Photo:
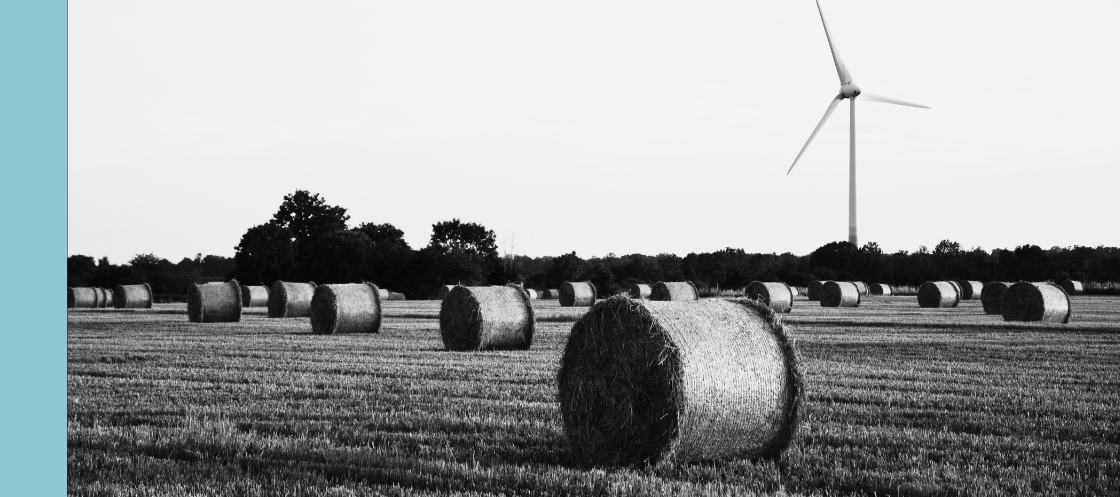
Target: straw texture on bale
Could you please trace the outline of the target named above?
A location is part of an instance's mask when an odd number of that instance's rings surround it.
[[[1018,282],[1010,286],[1004,295],[1002,305],[1002,314],[1005,321],[1038,321],[1067,323],[1071,320],[1072,308],[1068,294],[1059,286],[1051,283]]]
[[[232,322],[240,322],[243,303],[241,287],[235,279],[229,282],[223,283],[192,284],[187,293],[187,314],[190,322],[201,323]]]
[[[268,305],[268,317],[273,318],[308,317],[310,315],[311,303],[316,286],[314,282],[304,283],[292,283],[280,281],[276,281],[269,292]]]
[[[558,397],[564,428],[575,459],[597,465],[661,464],[734,458],[777,458],[788,446],[797,431],[802,382],[795,349],[774,312],[757,302],[742,299],[738,301],[662,302],[616,296],[599,302],[575,323],[568,338],[558,374]]]
[[[889,296],[893,294],[893,289],[887,284],[875,283],[871,283],[868,288],[870,295],[875,296]]]
[[[1069,295],[1080,295],[1084,294],[1084,287],[1082,282],[1068,279],[1062,281],[1060,285],[1063,290]]]
[[[93,288],[85,287],[69,287],[67,294],[67,304],[68,308],[92,308],[96,306],[96,293]]]
[[[687,301],[699,299],[699,294],[695,285],[688,280],[683,282],[659,282],[653,285],[649,299],[656,301]]]
[[[548,299],[559,299],[559,289],[546,289],[543,293],[543,297],[541,298]]]
[[[981,300],[985,314],[1002,314],[1002,305],[1005,293],[1011,285],[1010,282],[987,282],[982,291]]]
[[[745,296],[750,299],[759,301],[766,305],[776,312],[783,313],[787,313],[791,312],[793,303],[793,295],[792,287],[782,282],[765,282],[755,281],[746,287],[745,292]]]
[[[856,285],[852,282],[828,281],[822,287],[820,293],[820,303],[821,307],[859,307],[861,300],[861,295]]]
[[[960,301],[960,285],[951,281],[936,281],[934,282],[925,282],[919,288],[917,299],[920,307],[925,308],[944,308],[957,307]]]
[[[964,301],[967,300],[974,300],[981,299],[982,295],[983,283],[978,281],[962,280],[952,280],[960,287],[961,296],[960,300]]]
[[[114,307],[119,308],[151,308],[153,303],[153,295],[150,287],[147,283],[136,285],[119,285],[115,287],[113,291],[114,297]]]
[[[865,296],[869,295],[869,289],[867,284],[863,282],[857,281],[851,282],[856,286],[858,291],[861,296]]]
[[[439,317],[441,337],[447,350],[460,351],[485,350],[527,350],[531,347],[534,331],[535,321],[531,304],[525,292],[517,286],[497,286],[475,287],[456,286],[442,302]]]
[[[564,282],[559,289],[559,304],[563,307],[571,307],[575,306],[584,307],[593,305],[597,297],[597,289],[593,283],[588,281],[584,282]]]
[[[807,288],[807,296],[808,300],[813,301],[820,301],[820,292],[823,286],[824,281],[817,280],[810,282]]]
[[[946,282],[948,283],[956,290],[957,294],[957,298],[958,302],[961,300],[960,296],[963,296],[963,286],[958,282],[954,280],[950,280]]]
[[[630,285],[628,292],[631,298],[640,299],[648,299],[652,292],[652,286],[648,284],[639,284],[635,283]]]
[[[310,319],[313,333],[318,334],[353,333],[379,333],[381,324],[382,310],[382,299],[378,287],[369,283],[360,283],[356,284],[327,284],[316,287],[310,305]]]
[[[113,290],[109,289],[103,289],[105,296],[105,307],[114,307],[114,294]]]
[[[104,293],[101,288],[96,287],[92,287],[93,292],[94,296],[94,308],[101,308],[105,307],[104,297],[105,298]]]
[[[265,286],[241,286],[242,296],[242,305],[244,308],[253,307],[267,307],[269,298],[269,289]]]

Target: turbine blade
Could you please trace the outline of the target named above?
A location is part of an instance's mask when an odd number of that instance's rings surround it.
[[[874,102],[880,102],[913,107],[930,109],[930,107],[923,105],[890,98],[864,92],[863,92],[857,97],[859,98]]]
[[[838,74],[841,84],[847,83],[853,81],[851,76],[839,55],[836,45],[833,41],[818,0],[815,0],[820,14],[826,35]]]
[[[842,95],[837,95],[830,103],[821,120],[811,134],[803,147],[795,159],[793,163],[787,172],[787,176],[791,171],[821,128],[825,123],[838,104],[843,99]]]

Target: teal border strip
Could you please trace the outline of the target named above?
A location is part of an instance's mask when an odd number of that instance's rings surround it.
[[[67,2],[57,0],[13,1],[0,2],[0,215],[3,238],[0,249],[5,284],[0,286],[0,307],[5,311],[0,326],[0,496],[66,495],[66,436],[67,380],[65,287],[66,283],[67,231]]]

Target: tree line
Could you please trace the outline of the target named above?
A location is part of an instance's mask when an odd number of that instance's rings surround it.
[[[576,253],[532,258],[498,253],[495,234],[484,226],[455,219],[435,223],[427,246],[415,250],[403,239],[404,232],[391,224],[366,222],[350,227],[346,208],[327,204],[320,195],[300,190],[286,196],[272,218],[247,230],[236,247],[234,258],[200,254],[173,264],[152,254],[140,254],[121,266],[80,254],[68,258],[68,286],[111,286],[148,282],[156,294],[183,295],[192,282],[236,278],[243,284],[268,285],[277,280],[328,283],[372,282],[414,298],[430,298],[445,284],[477,285],[519,283],[532,288],[556,288],[565,281],[592,280],[604,295],[620,292],[631,284],[687,280],[706,288],[741,289],[754,280],[779,281],[802,287],[814,280],[852,280],[914,286],[926,281],[962,278],[983,281],[1034,281],[1070,279],[1103,282],[1120,282],[1120,247],[1081,247],[1044,249],[1034,245],[988,251],[978,248],[964,250],[959,243],[944,239],[931,250],[924,246],[913,252],[884,253],[873,241],[859,248],[848,242],[831,242],[806,255],[748,253],[737,247],[680,257],[674,254],[606,256],[582,259]]]

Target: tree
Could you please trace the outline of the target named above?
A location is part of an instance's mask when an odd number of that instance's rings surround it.
[[[451,221],[439,222],[433,225],[433,232],[428,246],[438,252],[445,253],[456,251],[475,253],[482,256],[486,259],[492,259],[496,261],[498,257],[495,233],[481,225],[474,223],[462,223],[458,218]]]
[[[293,193],[285,196],[284,200],[270,222],[279,227],[289,229],[297,250],[303,245],[316,236],[336,231],[347,230],[346,222],[349,218],[345,208],[326,204],[324,199],[317,194],[312,194],[305,190],[298,190]]]
[[[291,231],[275,224],[271,223],[252,227],[243,235],[240,242],[235,248],[234,258],[237,278],[244,284],[270,284],[276,280],[285,278],[294,266],[295,254]]]
[[[621,291],[615,280],[614,274],[603,263],[598,263],[591,267],[587,272],[582,275],[580,279],[591,281],[595,286],[599,294],[600,299],[617,294]]]
[[[548,288],[558,288],[559,285],[567,281],[576,281],[578,275],[580,275],[583,262],[574,252],[562,255],[553,259],[552,265],[546,272],[546,280]]]
[[[363,231],[341,230],[318,236],[312,239],[300,250],[298,258],[298,272],[302,279],[315,281],[319,283],[358,283],[372,279],[370,267],[372,244]]]
[[[389,249],[404,250],[412,250],[403,237],[403,231],[388,223],[380,224],[369,223],[367,222],[359,225],[355,230],[365,233],[373,245],[375,250]]]
[[[961,247],[959,243],[945,239],[938,243],[932,252],[936,256],[956,256],[961,254]]]
[[[83,287],[90,286],[97,268],[93,257],[82,255],[75,255],[67,257],[67,285],[70,287]]]

